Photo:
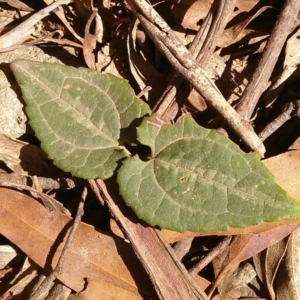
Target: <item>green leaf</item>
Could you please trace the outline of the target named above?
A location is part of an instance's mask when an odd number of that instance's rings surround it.
[[[27,105],[26,110],[30,120],[30,124],[41,142],[44,150],[54,162],[58,166],[65,171],[69,171],[76,176],[84,178],[94,178],[99,177],[103,179],[111,177],[119,161],[128,155],[118,140],[126,141],[125,137],[120,137],[121,130],[128,131],[136,119],[150,113],[149,107],[136,97],[126,81],[109,74],[101,74],[95,71],[83,68],[77,69],[59,64],[40,63],[27,60],[17,60],[11,64],[11,68],[21,87],[24,99]]]
[[[138,129],[138,138],[142,144],[147,145],[151,148],[152,156],[146,162],[137,157],[126,159],[118,172],[118,181],[123,198],[139,217],[150,224],[182,232],[187,230],[198,231],[225,230],[229,227],[240,228],[265,222],[270,222],[282,219],[300,219],[300,205],[288,196],[286,192],[275,183],[272,175],[260,161],[259,156],[255,154],[245,154],[234,143],[212,130],[205,129],[196,124],[191,117],[186,117],[179,124],[158,126],[153,123],[151,119],[146,119]]]

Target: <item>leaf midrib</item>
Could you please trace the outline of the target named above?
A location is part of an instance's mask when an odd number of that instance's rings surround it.
[[[62,87],[63,87],[66,80],[72,78],[74,79],[76,77],[67,77],[63,74],[64,78],[65,77],[59,90],[59,94],[58,94],[48,86],[42,82],[39,78],[34,76],[33,74],[29,72],[25,69],[18,65],[19,68],[23,69],[23,71],[29,75],[29,77],[33,78],[33,79],[38,81],[43,87],[45,89],[47,89],[57,96],[56,98],[62,100],[62,102],[69,106],[77,113],[83,117],[84,119],[89,120],[84,116],[70,104],[66,101],[61,98],[60,95],[62,91]],[[90,123],[95,129],[100,132],[99,136],[101,136],[101,135],[105,137],[110,141],[112,141],[115,146],[115,147],[120,145],[118,143],[117,141],[113,139],[102,131],[91,122]],[[46,118],[44,118],[44,120],[55,134],[57,134],[58,133],[54,130],[53,130],[52,126],[48,123]],[[78,77],[76,78],[82,80],[84,80],[82,78]],[[55,100],[51,100],[47,102],[51,102]],[[38,107],[42,106],[39,103]],[[40,111],[42,115],[44,114]],[[119,123],[120,125],[120,121],[119,119]],[[99,87],[94,86],[97,88]],[[63,138],[60,139],[64,140]]]

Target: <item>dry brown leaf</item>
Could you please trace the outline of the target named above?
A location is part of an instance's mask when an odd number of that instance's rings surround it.
[[[300,41],[299,36],[300,38],[300,29],[298,29],[287,41],[285,52],[284,67],[296,67],[299,65],[300,59],[300,55],[299,51]]]
[[[88,284],[89,288],[88,289],[81,292],[77,295],[77,299],[80,300],[102,299],[106,300],[108,295],[107,295],[105,291],[112,291],[112,299],[121,300],[138,299],[142,299],[139,297],[135,297],[135,295],[131,295],[130,293],[124,293],[124,289],[117,286],[113,284],[108,283],[104,281],[100,281],[88,278],[86,280]],[[102,294],[103,296],[102,298],[98,295]]]
[[[259,0],[246,0],[248,1],[242,0],[238,0],[236,4],[236,10],[233,15],[234,16],[239,14],[243,12],[248,12],[255,7],[255,4],[256,6],[258,2],[259,4]]]
[[[67,287],[63,284],[59,282],[55,282],[53,286],[50,290],[48,296],[47,294],[47,299],[65,300],[68,300],[71,294],[72,290]]]
[[[212,288],[213,289],[221,283],[229,272],[240,263],[252,257],[256,254],[260,252],[281,240],[299,227],[300,227],[300,223],[296,223],[289,225],[283,226],[263,232],[259,234],[255,234],[243,235],[238,236],[230,246],[228,250],[228,253],[223,265],[225,266],[219,274]]]
[[[218,285],[218,291],[220,295],[221,299],[243,299],[252,297],[256,296],[253,290],[253,283],[256,277],[256,273],[252,265],[248,263],[242,264],[227,274],[225,280]],[[252,288],[248,286],[248,284],[252,285]],[[216,262],[213,262],[214,267]]]
[[[104,24],[105,30],[109,33],[110,33],[112,25],[118,20],[111,10],[106,8],[104,1],[82,0],[75,0],[75,10],[77,15],[82,19],[86,21],[90,18],[91,14],[97,9],[98,13],[101,17]]]
[[[264,96],[262,100],[265,107],[270,107],[274,102],[280,94],[284,88],[289,82],[292,75],[297,69],[300,62],[300,53],[299,49],[300,45],[300,38],[299,40],[300,32],[299,28],[292,36],[288,38],[285,49],[285,56],[283,65],[284,67],[282,71],[273,81],[271,86],[267,92]]]
[[[0,134],[0,161],[3,161],[7,167],[17,174],[24,175],[31,175],[42,176],[46,177],[57,176],[62,173],[57,167],[53,166],[50,160],[48,159],[46,154],[39,148],[33,145],[29,144],[16,140],[14,140],[3,134]]]
[[[300,295],[300,234],[300,230],[299,228],[293,232],[289,238],[286,254],[285,258],[280,265],[276,278],[274,285],[274,288],[276,292],[276,299],[287,299],[291,300],[295,299],[299,299]]]
[[[97,44],[97,37],[93,34],[90,33],[90,29],[92,22],[95,18],[97,13],[95,10],[90,16],[87,22],[85,27],[85,31],[83,43],[83,53],[84,59],[87,65],[90,69],[96,69],[96,63],[95,52]]]
[[[260,8],[255,14],[248,17],[247,19],[240,23],[236,24],[231,27],[227,28],[224,32],[221,39],[218,43],[218,47],[223,48],[224,48],[232,44],[237,42],[250,33],[254,31],[253,30],[247,29],[245,29],[250,22],[252,21],[267,9],[271,7],[269,7],[265,6],[265,7]]]
[[[275,300],[276,298],[274,290],[273,284],[279,265],[283,258],[286,252],[287,246],[288,238],[286,238],[266,249],[266,258],[265,262],[266,274],[265,281],[271,298]],[[296,231],[298,230],[297,228]]]
[[[88,19],[94,10],[93,1],[94,0],[75,0],[75,9],[77,14],[83,19],[88,20]]]
[[[141,299],[140,293],[146,295],[152,291],[149,279],[129,244],[119,238],[110,236],[105,233],[96,230],[91,226],[81,223],[78,228],[73,242],[68,252],[64,265],[64,272],[59,278],[65,285],[78,292],[83,291],[85,286],[85,277],[99,284],[86,287],[90,290],[91,295],[98,295],[97,299],[104,299],[115,294],[115,289],[122,290],[124,296],[128,299]],[[33,198],[19,192],[5,188],[0,188],[0,196],[1,200],[0,209],[1,220],[0,233],[16,245],[39,265],[49,271],[55,266],[62,249],[62,243],[67,231],[71,227],[72,223],[70,218],[56,211],[49,211]],[[105,298],[98,297],[105,294]]]
[[[182,0],[184,1],[179,1],[172,6],[172,12],[174,16],[177,23],[182,25],[183,28],[197,31],[200,26],[199,22],[205,18],[211,6],[212,1],[208,0]],[[232,18],[239,14],[243,13],[248,12],[260,1],[258,0],[251,0],[243,1],[245,0],[240,0],[236,2],[236,10],[232,14]]]
[[[0,1],[1,2],[5,2],[9,5],[19,10],[28,11],[32,12],[33,11],[35,10],[33,9],[26,4],[22,1],[16,0],[7,0],[5,1]]]
[[[282,260],[286,251],[287,243],[289,238],[286,238],[273,245],[269,247],[264,251],[254,256],[253,260],[257,274],[262,282],[264,282],[265,286],[266,286],[270,296],[271,300],[276,300],[275,292],[273,287],[273,283],[280,263]]]
[[[294,151],[289,151],[279,155],[263,160],[263,162],[265,165],[275,177],[277,182],[282,188],[286,190],[288,194],[296,200],[300,202],[300,184],[299,186],[300,180],[300,150],[292,150]]]
[[[283,220],[285,221],[280,221],[269,223],[264,223],[256,225],[245,227],[247,228],[230,228],[226,231],[212,231],[204,233],[186,231],[185,233],[181,233],[165,229],[161,230],[164,237],[169,243],[173,243],[187,238],[199,236],[206,236],[217,235],[221,236],[236,235],[245,235],[260,234],[264,233],[269,230],[281,229],[280,227],[297,225],[300,221],[292,220]]]
[[[198,22],[205,18],[211,6],[211,1],[209,0],[182,0],[184,1],[179,1],[175,4],[174,4],[172,8],[172,12],[178,24],[181,24],[185,29],[198,30],[200,26],[199,26]]]
[[[195,276],[194,279],[198,285],[203,291],[207,289],[211,283],[211,282],[207,280],[203,277],[199,276]]]
[[[294,224],[283,226],[263,232],[259,234],[247,235],[241,235],[231,244],[230,249],[230,256],[231,258],[230,263],[235,264],[233,263],[238,263],[247,259],[251,257],[265,249],[281,240],[299,227],[300,223],[299,222]]]
[[[298,137],[289,148],[289,150],[300,150],[300,137]]]
[[[153,104],[160,97],[162,92],[166,85],[165,79],[163,77],[161,73],[156,70],[147,57],[147,53],[142,53],[138,48],[145,50],[146,46],[142,46],[146,43],[146,36],[142,37],[144,33],[138,27],[139,22],[137,21],[133,23],[127,36],[127,47],[129,64],[131,73],[141,91],[150,86],[151,88],[149,92],[144,95],[147,101]],[[139,41],[139,46],[138,43],[138,39]]]
[[[82,37],[78,35],[69,22],[66,17],[64,11],[62,7],[58,7],[58,8],[55,12],[56,15],[68,30],[76,39],[82,43],[83,43],[83,41]],[[44,0],[44,2],[48,5],[49,5],[55,1],[51,0]]]

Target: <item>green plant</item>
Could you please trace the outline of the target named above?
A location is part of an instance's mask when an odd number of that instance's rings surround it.
[[[229,227],[241,227],[284,219],[298,219],[300,215],[300,205],[275,183],[272,175],[260,161],[259,155],[253,154],[245,154],[233,142],[211,130],[205,129],[196,124],[191,117],[184,117],[179,124],[158,126],[148,105],[137,98],[126,81],[109,74],[101,74],[95,71],[83,68],[76,69],[58,64],[51,64],[22,60],[18,60],[10,65],[21,87],[31,125],[41,142],[42,147],[56,165],[78,177],[106,179],[116,175],[121,194],[127,204],[132,207],[136,214],[150,224],[178,231],[198,231],[225,230]],[[152,153],[147,157],[132,156],[125,145],[132,145],[138,142],[150,148]]]

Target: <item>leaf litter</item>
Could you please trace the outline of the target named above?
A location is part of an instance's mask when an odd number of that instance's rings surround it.
[[[86,63],[90,65],[99,65],[102,72],[109,68],[117,75],[126,78],[138,94],[149,85],[152,89],[143,97],[152,106],[161,91],[162,80],[153,78],[153,72],[147,72],[148,67],[154,70],[167,81],[173,73],[165,58],[161,55],[148,35],[143,31],[144,37],[140,41],[133,36],[139,32],[129,31],[130,22],[134,21],[130,6],[118,2],[104,3],[103,7],[99,7],[93,1],[77,0],[75,6],[69,5],[60,9],[67,17],[63,24],[77,32],[84,32],[84,25],[97,6],[99,16],[103,18],[104,37],[103,44],[108,45],[110,59],[99,54],[105,46],[96,41],[97,48],[88,50],[98,55],[94,62]],[[222,37],[214,54],[206,69],[221,91],[233,105],[238,101],[253,73],[254,67],[258,63],[260,54],[264,49],[277,17],[283,8],[275,1],[236,1],[234,13],[228,19],[228,25]],[[236,257],[236,266],[240,265],[240,270],[232,275],[231,279],[217,290],[224,297],[268,297],[267,288],[271,297],[288,298],[298,297],[299,292],[297,288],[297,244],[297,231],[290,237],[282,256],[287,259],[278,259],[278,266],[272,269],[271,280],[262,275],[260,283],[255,283],[255,292],[249,288],[260,273],[249,266],[252,262],[251,258],[260,251],[267,249],[284,237],[268,223],[259,228],[246,228],[242,230],[228,229],[227,235],[239,234],[238,239],[228,248],[232,260]],[[298,62],[293,53],[297,47],[297,29],[299,24],[297,19],[292,30],[285,48],[278,57],[270,82],[271,87],[262,97],[250,122],[258,133],[269,123],[277,118],[283,105],[287,102],[293,102],[299,99],[299,91],[296,84],[298,76],[297,68]],[[296,105],[287,121],[270,133],[270,137],[266,139],[265,144],[267,150],[265,164],[277,179],[277,183],[298,201],[297,175],[299,155],[297,150],[287,151],[299,135]],[[199,29],[210,7],[210,1],[184,2],[185,8],[176,7],[164,2],[155,7],[172,27],[184,32],[185,44],[189,44],[189,38]],[[206,127],[227,129],[227,134],[243,147],[210,107],[202,105],[198,111],[196,105],[184,103],[175,114],[179,114],[183,111],[192,114],[197,121]],[[18,232],[13,230],[19,227],[26,232],[26,228],[20,220],[24,217],[31,219],[39,215],[23,208],[27,204],[11,208],[12,215],[5,223],[12,228],[12,236],[8,239],[22,249],[34,262],[38,253],[36,246],[29,255],[25,250],[29,244],[27,238],[21,243],[13,240],[19,236]],[[29,176],[19,169],[24,166],[24,157],[15,155],[13,148],[8,152],[2,152],[1,159],[6,180],[13,172],[21,176]],[[112,292],[108,292],[111,284],[107,284],[105,275],[96,282],[92,275],[88,274],[87,286],[92,288],[84,291],[85,297],[92,299],[93,290],[98,284],[108,293],[101,298],[99,292],[95,292],[95,299],[105,299]],[[20,36],[20,40],[13,47],[31,47],[32,40],[37,43],[43,42],[44,46],[57,45],[54,39],[48,42],[42,31],[36,31],[36,35]],[[246,270],[250,277],[244,280],[245,285],[250,284],[241,294],[231,294],[237,288],[231,284],[237,280],[238,273],[243,279],[242,270]],[[240,254],[230,252],[238,240],[247,238],[246,246],[253,250],[241,259]],[[215,271],[215,277],[211,279],[205,271],[198,275],[199,278],[206,277],[212,284],[222,269],[227,270],[234,269],[228,261]],[[184,261],[187,266],[197,259],[207,244],[203,243],[201,247],[186,254],[189,258]],[[40,174],[28,174],[47,178],[51,163],[47,161],[35,170],[42,170]],[[120,293],[114,295],[119,299],[131,299],[130,289],[121,287]],[[290,233],[299,225],[283,223],[276,225],[287,233],[286,228],[292,228]],[[31,243],[44,247],[46,242],[38,242],[38,234],[33,234],[30,239]],[[79,43],[75,35],[65,31],[65,38],[71,42]],[[110,273],[114,268],[113,264],[120,266],[125,263],[113,256]],[[272,238],[267,238],[267,242],[263,244],[263,237],[260,232],[269,231]],[[65,284],[75,292],[81,292],[73,286],[75,280],[70,276],[71,283]],[[90,251],[88,244],[85,250],[79,241],[75,248],[79,251]],[[42,21],[42,26],[46,26],[46,22],[61,22],[50,17]],[[17,199],[21,193],[10,190],[10,198]],[[174,239],[179,244],[189,233],[185,233]],[[196,5],[204,6],[203,15],[193,13],[200,8]],[[46,221],[45,228],[53,228],[50,221]],[[171,241],[171,233],[165,232],[166,239]],[[60,189],[51,192],[58,198]],[[129,271],[133,269],[132,262],[126,265]],[[133,68],[143,75],[142,82],[137,72],[133,72]],[[128,47],[128,41],[137,43],[132,47]],[[34,224],[30,230],[36,231],[38,226]],[[138,286],[137,291],[146,286],[142,283]],[[82,59],[81,56],[74,55],[74,60]],[[282,75],[285,69],[289,69],[288,75]],[[143,60],[144,64],[136,64],[137,60]],[[12,9],[7,6],[3,8],[8,12]],[[113,249],[113,245],[107,247],[106,251]],[[40,8],[30,5],[37,12]],[[50,213],[45,211],[41,214],[45,216]],[[0,231],[4,236],[4,225]],[[213,260],[211,267],[216,268]],[[98,250],[101,254],[101,242]],[[76,261],[79,267],[79,261],[85,261],[81,259]],[[123,241],[124,246],[131,247]],[[195,99],[191,95],[187,99]],[[30,184],[27,177],[25,183]],[[244,265],[240,262],[247,260]],[[3,277],[2,284],[6,283]],[[109,16],[104,14],[109,11]],[[66,180],[63,176],[60,180]],[[132,261],[137,259],[133,256]],[[82,34],[81,39],[85,38]]]

